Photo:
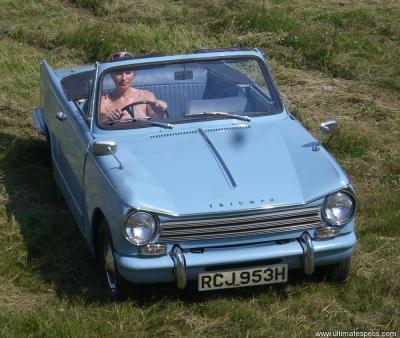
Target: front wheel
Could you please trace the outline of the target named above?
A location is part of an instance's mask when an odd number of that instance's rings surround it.
[[[107,223],[103,221],[99,228],[96,245],[97,249],[97,256],[100,270],[103,276],[105,284],[107,295],[110,298],[123,300],[127,297],[128,286],[128,282],[123,279],[119,274],[117,268],[115,260],[114,251],[110,235],[108,230]]]

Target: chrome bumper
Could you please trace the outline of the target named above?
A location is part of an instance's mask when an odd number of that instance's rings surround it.
[[[304,232],[298,240],[303,250],[303,257],[302,257],[304,273],[307,275],[313,274],[315,267],[315,262],[314,247],[312,239],[308,232]],[[172,252],[172,256],[174,260],[175,266],[175,272],[177,284],[178,288],[183,289],[185,288],[187,283],[186,266],[186,262],[185,257],[183,252],[179,246],[175,246]]]
[[[133,257],[116,255],[116,261],[119,272],[126,279],[134,283],[147,283],[176,282],[180,289],[185,288],[188,280],[196,280],[199,274],[204,272],[207,267],[237,264],[245,266],[250,262],[270,260],[278,260],[283,264],[287,264],[290,269],[302,268],[307,275],[313,274],[315,266],[332,264],[340,262],[351,256],[356,240],[354,231],[334,238],[324,240],[312,239],[309,233],[305,232],[296,240],[286,243],[269,242],[245,246],[220,248],[216,249],[206,247],[203,252],[199,253],[184,249],[177,245],[173,247],[172,252],[168,255],[153,257]]]
[[[185,257],[182,251],[179,246],[175,246],[172,252],[172,256],[174,260],[175,266],[175,271],[177,283],[177,285],[179,289],[183,289],[185,288],[187,283],[186,268],[186,262]]]
[[[314,246],[312,240],[312,239],[308,232],[304,232],[302,236],[300,237],[299,241],[302,246],[304,254],[303,255],[303,260],[304,272],[306,275],[310,275],[314,272],[315,266]]]

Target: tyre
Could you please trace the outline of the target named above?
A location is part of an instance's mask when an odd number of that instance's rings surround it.
[[[111,238],[106,221],[103,220],[98,229],[96,248],[99,267],[101,273],[103,277],[107,296],[112,299],[123,300],[128,296],[129,283],[119,275],[115,260],[115,256]]]
[[[324,266],[322,271],[324,275],[324,279],[330,282],[343,282],[348,278],[350,270],[351,262],[351,257],[349,257],[349,258],[342,262],[336,264],[325,266]]]

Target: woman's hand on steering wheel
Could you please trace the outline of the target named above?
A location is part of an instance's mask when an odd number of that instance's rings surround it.
[[[114,121],[120,120],[123,116],[124,114],[121,109],[115,108],[117,109],[111,109],[108,115],[109,119],[109,120]]]
[[[142,101],[137,101],[129,104],[125,106],[121,109],[122,113],[124,111],[128,112],[131,117],[134,118],[135,118],[134,114],[134,110],[133,107],[137,105],[144,104],[148,104],[153,107],[151,108],[157,108],[155,109],[165,111],[167,108],[167,103],[161,100],[150,101],[148,100],[140,100]]]
[[[164,101],[160,100],[156,100],[154,103],[155,108],[165,111],[167,108],[167,103]]]
[[[125,106],[121,109],[121,112],[125,111],[133,118],[135,118],[134,113],[134,106],[144,104],[148,104],[153,105],[156,103],[152,101],[142,100],[140,101],[133,102]]]

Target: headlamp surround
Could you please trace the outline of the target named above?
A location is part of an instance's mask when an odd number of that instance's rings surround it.
[[[342,190],[331,195],[326,198],[322,207],[322,215],[325,221],[329,224],[335,226],[341,226],[348,223],[353,217],[355,212],[356,206],[355,195],[349,191],[345,190]]]
[[[143,211],[131,212],[133,213],[128,214],[124,223],[124,233],[128,241],[136,245],[144,245],[150,243],[156,236],[158,232],[159,228],[159,221],[155,216],[150,213]]]

